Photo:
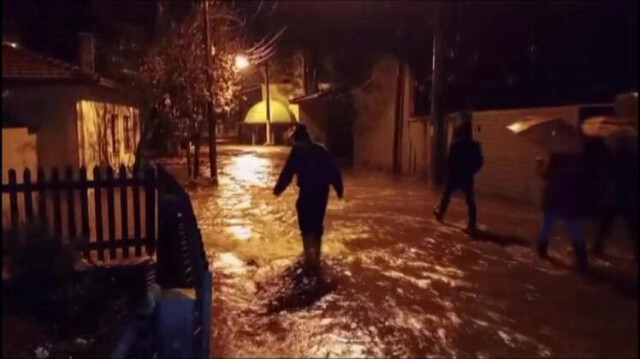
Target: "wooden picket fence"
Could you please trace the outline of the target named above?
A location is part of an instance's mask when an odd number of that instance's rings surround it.
[[[38,169],[35,182],[29,169],[24,170],[21,182],[18,182],[16,170],[12,169],[8,170],[8,183],[1,184],[3,197],[8,196],[9,207],[7,224],[3,223],[3,230],[17,233],[24,224],[29,224],[39,221],[47,225],[57,239],[66,240],[76,245],[86,259],[104,261],[108,256],[109,260],[123,258],[149,256],[153,256],[156,247],[157,209],[157,184],[156,169],[152,167],[142,168],[136,167],[129,171],[122,165],[116,174],[111,167],[94,167],[92,179],[88,179],[86,167],[75,169],[67,167],[62,178],[58,168],[53,168],[48,179],[43,168]]]
[[[3,223],[3,231],[20,232],[24,227],[39,220],[46,224],[58,240],[71,242],[90,261],[98,259],[105,270],[127,269],[127,277],[131,279],[134,261],[110,261],[131,258],[153,263],[144,273],[151,274],[146,280],[149,287],[149,278],[163,289],[190,288],[194,290],[193,309],[189,320],[192,327],[180,338],[172,338],[172,345],[164,345],[158,333],[171,333],[172,329],[156,323],[174,323],[158,317],[159,310],[141,318],[135,315],[121,335],[111,357],[129,357],[137,350],[136,343],[144,342],[150,334],[154,336],[152,349],[144,356],[177,357],[173,344],[177,341],[190,348],[188,357],[205,358],[209,356],[211,322],[212,279],[201,236],[189,196],[182,186],[161,166],[143,168],[135,167],[130,172],[122,165],[116,174],[111,167],[93,168],[93,178],[89,179],[85,168],[75,169],[67,166],[61,179],[59,168],[53,168],[47,178],[43,169],[38,169],[35,182],[29,169],[25,169],[20,182],[14,169],[9,170],[7,183],[2,184],[3,201],[8,197],[7,223]]]

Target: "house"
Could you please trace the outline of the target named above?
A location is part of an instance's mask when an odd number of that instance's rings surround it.
[[[2,127],[2,183],[8,183],[8,169],[12,168],[21,173],[26,167],[35,173],[38,167],[36,151],[37,145],[37,136],[32,129],[13,118],[8,113],[3,112]]]
[[[2,52],[3,108],[3,137],[7,126],[5,116],[19,120],[23,127],[36,134],[35,151],[38,166],[46,169],[69,166],[76,167],[85,166],[90,169],[97,165],[130,166],[134,164],[136,147],[140,136],[140,113],[135,101],[116,84],[94,73],[93,68],[93,38],[85,36],[81,38],[80,64],[82,68],[34,53],[11,43],[3,43]],[[15,157],[20,154],[6,153],[3,146],[3,156]],[[3,174],[7,170],[3,160]]]
[[[410,67],[389,56],[378,59],[372,70],[371,80],[353,92],[353,100],[356,113],[353,128],[353,165],[427,178],[434,142],[434,124],[429,115],[416,112],[416,101],[422,101],[417,95],[415,75]],[[573,104],[524,108],[498,109],[481,109],[468,113],[473,123],[473,136],[482,145],[486,164],[476,178],[476,191],[524,202],[536,203],[540,196],[540,185],[533,161],[541,151],[533,145],[511,134],[505,126],[531,115],[559,117],[576,126],[585,119],[594,116],[614,113],[614,104]],[[637,120],[637,93],[620,97],[615,106]],[[445,147],[450,143],[453,130],[460,120],[461,113],[452,113],[445,117]]]
[[[391,56],[386,56],[379,59],[372,68],[370,80],[353,92],[353,100],[355,111],[355,118],[353,126],[353,161],[355,166],[361,166],[373,168],[380,170],[421,176],[426,173],[424,145],[426,145],[425,126],[428,122],[428,117],[415,111],[415,88],[413,84],[413,75],[408,65],[401,63]]]

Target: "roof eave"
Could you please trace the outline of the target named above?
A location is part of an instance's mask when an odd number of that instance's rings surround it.
[[[88,84],[101,86],[113,89],[121,89],[120,85],[114,81],[102,78],[35,78],[13,77],[4,77],[3,75],[2,81],[4,85],[24,84],[31,85],[40,85],[63,84]]]

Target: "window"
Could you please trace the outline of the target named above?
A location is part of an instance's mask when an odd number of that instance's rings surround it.
[[[130,117],[130,116],[125,115],[123,118],[124,132],[124,148],[126,152],[127,152],[131,151],[133,138],[132,140],[133,134],[131,130]]]
[[[111,134],[112,150],[115,155],[119,154],[119,145],[118,141],[117,130],[118,126],[117,125],[118,117],[116,114],[112,114],[114,115],[111,115]]]

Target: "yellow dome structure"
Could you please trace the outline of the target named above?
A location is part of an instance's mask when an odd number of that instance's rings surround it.
[[[299,118],[298,109],[298,105],[290,105],[288,106],[278,101],[270,100],[271,124],[294,124],[298,122]],[[252,106],[245,116],[244,121],[245,124],[265,124],[267,119],[266,108],[266,101],[263,100]]]

